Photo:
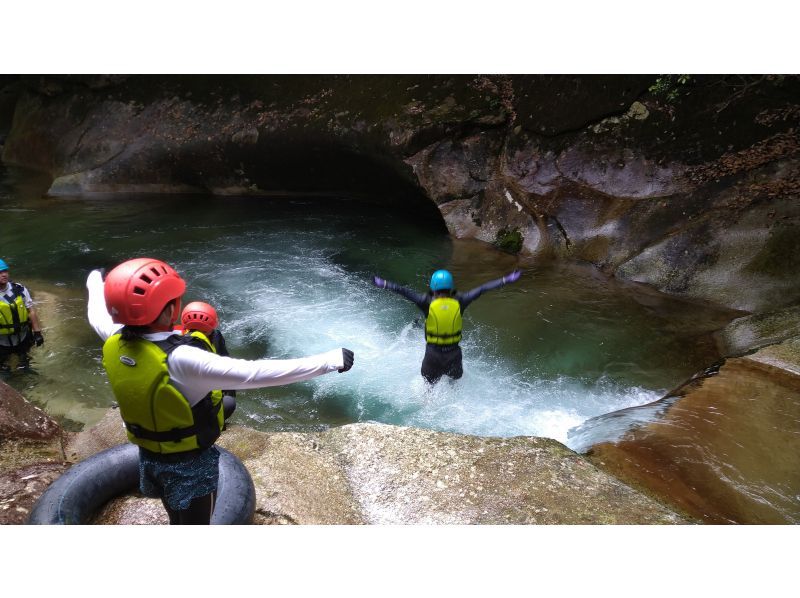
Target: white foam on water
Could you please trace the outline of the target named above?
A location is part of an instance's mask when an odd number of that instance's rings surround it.
[[[486,328],[465,320],[464,377],[457,381],[445,379],[432,387],[424,382],[419,372],[425,346],[420,311],[413,304],[394,293],[373,287],[367,276],[354,276],[335,264],[330,255],[308,243],[264,249],[263,239],[259,248],[241,249],[232,256],[230,250],[205,262],[220,263],[221,258],[231,262],[223,281],[211,272],[204,273],[202,263],[194,264],[195,280],[211,286],[223,310],[223,328],[228,336],[237,336],[244,341],[267,340],[272,358],[288,358],[316,354],[343,346],[355,351],[355,366],[349,373],[324,375],[311,381],[314,401],[332,400],[349,403],[349,411],[360,421],[376,421],[462,433],[492,436],[534,435],[553,438],[569,445],[568,430],[597,415],[657,400],[659,393],[636,387],[623,387],[606,378],[591,381],[566,377],[540,378],[534,372],[535,364],[523,371],[509,359],[495,352],[491,339],[505,332]]]

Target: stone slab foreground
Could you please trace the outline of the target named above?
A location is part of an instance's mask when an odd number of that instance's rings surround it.
[[[257,488],[256,524],[645,524],[686,523],[681,517],[650,498],[605,473],[555,440],[534,437],[488,438],[377,424],[352,424],[318,433],[265,433],[234,425],[220,438],[220,445],[240,457],[250,472]],[[97,517],[96,523],[166,523],[166,517],[157,501],[129,495],[112,501]],[[123,439],[117,411],[113,411],[96,427],[84,433],[92,442],[83,442],[80,433],[66,450],[70,458],[83,458],[104,444],[112,445]]]

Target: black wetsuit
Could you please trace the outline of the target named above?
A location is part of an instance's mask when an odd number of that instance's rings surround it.
[[[223,390],[223,403],[224,419],[227,420],[232,415],[236,408],[236,390]],[[217,354],[226,357],[230,356],[223,336],[219,329],[214,329],[209,337],[209,339],[215,349]]]
[[[458,343],[447,345],[441,345],[426,343],[426,349],[421,368],[421,374],[427,382],[433,384],[445,375],[454,379],[460,378],[463,374],[462,361],[462,352]],[[387,280],[385,288],[395,292],[416,304],[427,318],[431,302],[439,296],[451,296],[444,294],[434,295],[431,291],[423,295],[412,290]],[[478,287],[464,293],[456,292],[452,297],[458,301],[462,316],[466,308],[484,292],[500,288],[506,284],[502,277],[485,283]]]
[[[229,356],[229,355],[223,335],[219,329],[214,329],[208,337],[211,343],[214,347],[217,354],[223,356]]]
[[[230,356],[226,346],[224,337],[219,329],[214,329],[211,333],[206,336],[217,354],[224,357]],[[223,405],[224,419],[227,420],[232,415],[236,408],[236,390],[223,390]],[[196,339],[197,346],[202,349],[206,350],[208,346]]]

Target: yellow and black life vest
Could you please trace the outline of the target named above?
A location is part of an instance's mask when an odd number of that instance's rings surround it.
[[[24,288],[17,283],[11,282],[11,297],[3,296],[0,300],[0,334],[5,335],[20,335],[23,329],[28,326],[29,318],[29,313],[24,301]]]
[[[460,305],[457,299],[449,297],[435,298],[430,304],[425,326],[426,341],[431,344],[442,345],[451,345],[460,342],[462,329],[462,319]]]
[[[222,392],[215,389],[194,406],[190,406],[188,401],[171,383],[167,366],[167,357],[178,346],[193,343],[193,337],[173,335],[162,341],[149,341],[141,338],[125,341],[117,334],[110,337],[103,346],[103,362],[130,441],[147,450],[157,453],[177,453],[210,447],[219,436],[224,424],[224,414],[222,408]]]
[[[201,342],[195,342],[191,344],[212,352],[217,354],[217,350],[216,348],[207,335],[199,331],[192,331],[184,330],[184,337],[191,337]]]

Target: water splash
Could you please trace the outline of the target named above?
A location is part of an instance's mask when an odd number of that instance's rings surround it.
[[[316,240],[307,238],[288,253],[262,237],[258,243],[213,257],[215,262],[229,262],[224,283],[203,263],[184,264],[195,272],[193,283],[209,285],[209,291],[224,307],[223,326],[229,336],[243,343],[254,343],[269,347],[271,357],[287,358],[315,354],[344,345],[356,352],[356,366],[346,375],[327,375],[306,383],[311,402],[319,408],[340,411],[357,421],[375,421],[462,433],[492,436],[534,435],[550,437],[570,445],[569,430],[600,414],[654,401],[659,392],[622,386],[605,376],[593,381],[565,376],[539,377],[534,367],[521,368],[494,347],[498,330],[477,322],[469,322],[463,345],[465,375],[458,382],[445,379],[432,387],[424,382],[418,371],[425,351],[421,314],[413,304],[390,292],[374,289],[366,276],[346,271]]]

